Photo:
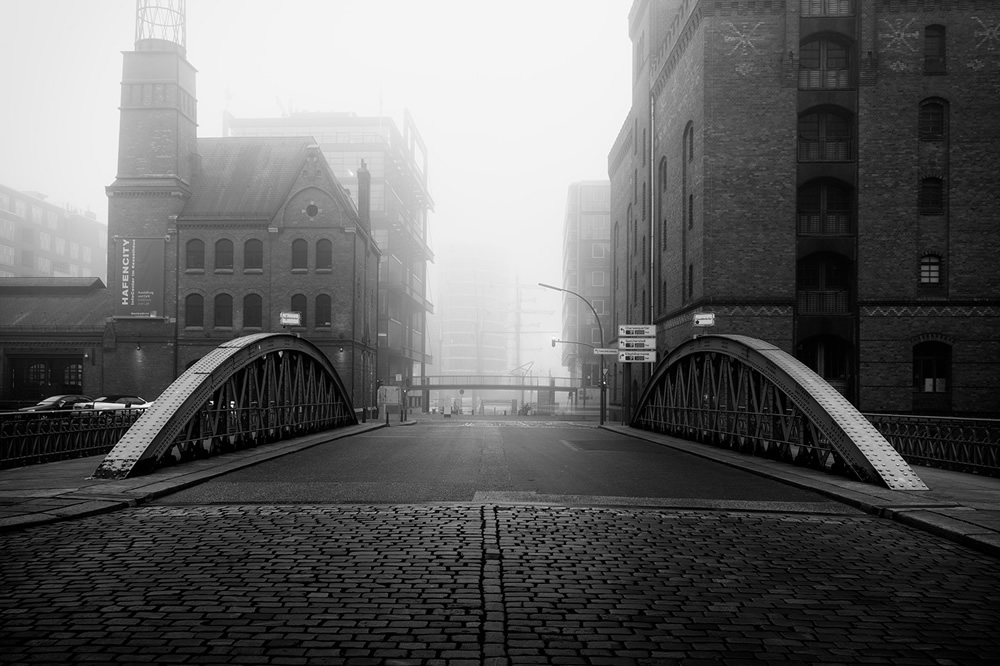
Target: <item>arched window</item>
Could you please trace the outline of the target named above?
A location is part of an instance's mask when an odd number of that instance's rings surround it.
[[[307,262],[308,246],[306,241],[302,239],[295,239],[292,244],[292,270],[307,270]]]
[[[693,123],[689,122],[685,128],[684,143],[685,161],[689,161],[693,160],[694,154],[694,136]]]
[[[219,328],[231,328],[233,324],[233,300],[231,295],[227,294],[218,294],[214,300],[214,327]]]
[[[202,327],[204,324],[204,300],[201,294],[189,294],[185,299],[185,327]]]
[[[951,348],[948,344],[938,341],[926,341],[915,345],[913,349],[913,363],[914,391],[921,393],[944,393],[948,390],[951,361]]]
[[[83,380],[83,365],[79,363],[74,363],[67,366],[64,371],[64,384],[72,386],[82,386]]]
[[[942,74],[946,73],[946,30],[944,25],[930,25],[925,27],[924,36],[924,74]]]
[[[849,51],[845,45],[833,40],[825,38],[820,38],[804,43],[800,48],[799,89],[849,89],[851,85]]]
[[[842,161],[852,159],[851,124],[849,115],[821,110],[804,114],[799,117],[798,128],[799,161]]]
[[[304,327],[307,325],[307,299],[305,295],[301,294],[296,294],[292,296],[290,305],[293,312],[299,312],[301,316],[301,326]]]
[[[315,319],[315,325],[317,328],[322,327],[330,327],[332,322],[331,315],[331,299],[329,295],[321,294],[316,297],[315,306],[316,306]]]
[[[188,270],[204,270],[205,264],[205,259],[204,242],[198,238],[187,241],[185,257],[186,255],[185,268]]]
[[[263,246],[262,241],[255,239],[249,239],[244,244],[244,270],[262,270],[263,266]]]
[[[232,241],[228,239],[220,239],[215,244],[215,255],[214,270],[232,270],[234,265],[234,251]]]
[[[41,386],[49,383],[48,379],[49,373],[48,366],[44,363],[34,363],[27,368],[26,379],[27,383]]]
[[[250,328],[258,328],[262,327],[262,299],[260,295],[256,294],[247,294],[243,300],[243,326]]]
[[[321,239],[317,242],[316,249],[316,269],[332,269],[332,244],[330,240],[326,239]]]
[[[802,235],[843,235],[852,233],[851,212],[851,189],[845,185],[835,181],[812,181],[802,186],[798,191],[797,202],[798,233]]]
[[[931,254],[921,256],[919,271],[919,281],[921,285],[937,285],[941,283],[942,279],[942,261],[940,256]]]
[[[924,141],[942,141],[947,139],[947,106],[944,100],[932,98],[921,102],[919,107],[918,128],[919,140]]]
[[[932,177],[928,177],[921,180],[918,205],[920,213],[924,215],[943,215],[945,207],[944,184],[942,178]]]

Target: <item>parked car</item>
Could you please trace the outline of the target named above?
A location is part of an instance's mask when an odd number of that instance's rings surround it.
[[[31,412],[61,410],[66,410],[73,409],[77,404],[89,402],[93,402],[94,398],[86,395],[62,394],[48,397],[36,404],[31,406],[22,408],[17,411],[24,412]]]
[[[138,396],[130,395],[110,395],[100,397],[88,402],[82,402],[74,405],[74,409],[88,409],[103,410],[126,409],[132,408],[137,409],[144,409],[152,405],[152,402],[146,400]]]

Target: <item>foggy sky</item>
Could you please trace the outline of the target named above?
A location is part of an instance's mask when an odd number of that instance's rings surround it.
[[[432,248],[463,237],[491,237],[496,251],[507,253],[523,283],[561,283],[561,237],[568,184],[576,181],[607,179],[607,156],[630,107],[630,45],[626,24],[631,0],[515,0],[502,3],[446,0],[187,0],[187,58],[197,70],[199,137],[220,136],[225,107],[238,117],[275,117],[286,111],[351,111],[361,115],[387,115],[402,127],[403,108],[408,108],[428,148],[430,190],[436,206],[430,220]],[[0,182],[15,189],[43,192],[53,201],[93,211],[102,222],[107,220],[106,188],[116,177],[122,51],[134,48],[134,0],[0,0],[0,22],[6,27],[0,50],[4,95],[0,110]],[[541,291],[552,308],[559,312],[558,293]]]

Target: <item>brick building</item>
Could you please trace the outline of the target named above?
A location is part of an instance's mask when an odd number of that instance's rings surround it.
[[[694,312],[715,312],[714,332],[745,334],[775,343],[812,367],[864,411],[998,415],[1000,407],[1000,266],[991,255],[1000,242],[999,126],[1000,96],[1000,5],[982,0],[635,0],[628,19],[634,52],[633,107],[609,155],[612,202],[613,285],[616,323],[656,323],[661,354],[691,337]],[[649,368],[625,366],[611,384],[611,402],[628,411]]]
[[[166,14],[180,21],[169,25],[142,14],[157,9],[146,5],[139,10],[135,50],[124,53],[117,180],[109,187],[108,289],[98,283],[26,284],[0,290],[0,331],[6,368],[25,367],[46,382],[14,386],[11,372],[3,372],[3,399],[37,399],[30,391],[46,395],[65,364],[82,367],[77,386],[89,394],[134,393],[152,400],[189,366],[223,342],[250,333],[288,330],[310,340],[326,353],[358,408],[373,406],[377,363],[378,251],[368,219],[369,173],[358,163],[358,207],[337,180],[313,137],[197,139],[195,71],[185,57],[183,14]],[[44,369],[46,349],[53,345],[70,358]],[[299,320],[283,328],[280,315],[297,312]],[[69,304],[75,297],[91,306],[85,313]],[[21,322],[37,322],[34,332],[18,327]],[[84,325],[75,341],[69,328]],[[27,290],[44,299],[32,304]],[[20,366],[5,360],[20,357]],[[41,343],[66,328],[62,335]]]
[[[370,180],[370,227],[382,253],[379,277],[379,380],[391,385],[410,385],[413,377],[427,374],[427,366],[433,362],[427,337],[427,320],[433,309],[427,284],[428,264],[435,258],[429,242],[428,214],[433,208],[427,181],[428,162],[427,149],[410,114],[405,113],[401,130],[391,118],[379,116],[358,116],[350,112],[296,113],[278,118],[238,118],[226,112],[224,119],[224,135],[238,137],[313,136],[337,179],[349,190],[358,191],[358,166],[362,160],[368,165]],[[421,396],[411,393],[408,397],[409,408],[421,408]]]

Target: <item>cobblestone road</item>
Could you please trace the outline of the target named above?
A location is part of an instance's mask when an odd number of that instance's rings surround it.
[[[861,515],[816,515],[500,505],[446,504],[415,506],[282,506],[146,507],[0,535],[0,659],[3,663],[462,664],[740,664],[757,662],[927,664],[995,664],[1000,653],[1000,569],[994,559],[884,520]]]

